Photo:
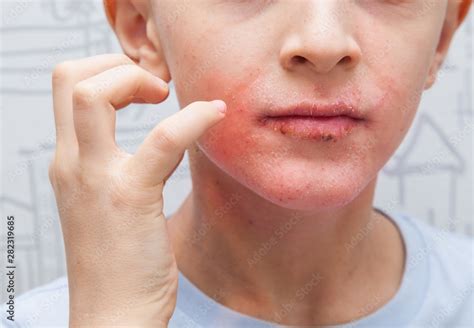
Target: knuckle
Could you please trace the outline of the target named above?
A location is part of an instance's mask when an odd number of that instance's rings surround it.
[[[64,182],[70,180],[71,175],[63,165],[51,164],[50,167],[50,174],[55,182],[59,182],[57,181]]]
[[[74,107],[79,109],[82,108],[86,108],[90,106],[93,102],[93,101],[95,94],[95,89],[93,85],[89,82],[85,81],[83,81],[76,84],[73,89],[73,101]]]
[[[106,182],[105,176],[102,172],[89,170],[84,164],[76,161],[67,162],[59,158],[55,158],[49,163],[48,172],[49,179],[52,186],[56,193],[66,193],[67,195],[74,194],[78,196],[86,194],[91,195],[96,195],[92,197],[98,197],[97,191],[103,189]]]
[[[65,191],[65,188],[73,184],[73,174],[63,165],[58,164],[54,159],[49,165],[48,170],[48,174],[51,186],[56,190],[60,190]]]
[[[70,78],[74,69],[74,65],[73,65],[72,61],[63,61],[55,66],[55,67],[52,74],[52,78],[53,86],[67,82]]]

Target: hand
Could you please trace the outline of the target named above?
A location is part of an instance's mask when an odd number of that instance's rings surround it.
[[[55,193],[65,245],[69,286],[70,314],[70,325],[97,326],[115,324],[135,326],[167,326],[176,305],[178,270],[168,235],[162,196],[164,184],[182,159],[185,149],[205,131],[224,117],[225,103],[221,101],[195,102],[160,122],[151,132],[133,155],[120,150],[115,143],[115,111],[133,102],[159,103],[167,98],[169,91],[166,83],[137,65],[125,55],[101,55],[80,60],[61,63],[55,69],[53,75],[53,96],[57,143],[55,155],[49,167],[49,177]]]

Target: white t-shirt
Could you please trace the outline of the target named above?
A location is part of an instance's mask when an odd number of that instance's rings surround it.
[[[435,229],[417,219],[400,212],[377,208],[393,220],[400,229],[407,253],[405,269],[400,288],[391,300],[373,313],[361,319],[340,327],[474,327],[473,313],[474,309],[474,301],[473,292],[474,288],[473,263],[474,239]],[[202,292],[180,272],[176,310],[169,324],[169,328],[182,327],[278,327],[278,325],[239,313],[219,303]],[[2,309],[2,327],[68,327],[68,293],[67,278],[65,276],[30,291],[15,299],[15,322],[7,321],[6,308]]]

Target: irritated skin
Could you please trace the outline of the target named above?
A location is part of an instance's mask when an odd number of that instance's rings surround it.
[[[355,191],[360,190],[370,181],[389,155],[390,148],[381,144],[382,138],[395,147],[405,129],[395,130],[396,125],[388,126],[390,115],[394,121],[400,120],[398,111],[388,112],[390,101],[399,94],[389,79],[382,77],[371,83],[369,91],[371,98],[359,100],[355,95],[362,91],[342,91],[323,98],[316,98],[303,86],[294,88],[299,90],[293,94],[285,91],[269,96],[268,94],[272,89],[272,83],[263,81],[266,75],[253,76],[249,79],[234,86],[227,96],[225,86],[232,83],[213,72],[206,84],[207,88],[214,90],[221,88],[228,105],[228,113],[225,119],[200,139],[199,146],[214,163],[223,170],[261,196],[272,202],[288,208],[307,210],[345,205],[356,196]],[[308,129],[307,137],[295,138],[292,134],[294,121],[285,123],[265,116],[269,109],[277,105],[297,103],[298,99],[314,99],[319,100],[348,97],[366,114],[365,119],[348,125],[341,127],[340,133],[331,135]],[[394,135],[382,135],[382,126],[393,131]],[[386,121],[378,122],[375,117],[385,115]],[[407,115],[406,120],[411,119],[411,115]],[[274,133],[276,128],[280,133]]]
[[[196,100],[222,99],[228,104],[226,117],[202,136],[189,152],[194,190],[170,221],[170,232],[180,269],[205,292],[212,296],[219,287],[227,292],[219,301],[237,310],[266,319],[289,324],[334,324],[360,317],[368,296],[376,294],[379,301],[372,311],[381,306],[393,296],[399,285],[403,264],[403,247],[397,230],[388,220],[374,229],[352,253],[342,247],[375,216],[372,205],[377,174],[403,140],[413,120],[423,89],[430,86],[455,28],[446,22],[448,0],[418,1],[392,1],[378,0],[336,1],[306,0],[239,1],[217,0],[183,1],[150,1],[152,27],[158,36],[150,38],[158,57],[143,56],[143,66],[159,67],[173,79],[181,108]],[[363,120],[336,133],[308,132],[307,138],[294,135],[294,122],[268,126],[265,118],[270,110],[296,104],[303,101],[321,103],[350,102],[364,115]],[[259,267],[248,267],[246,260],[267,241],[278,227],[288,221],[296,213],[300,219],[259,262]],[[315,272],[323,274],[324,284],[313,290],[284,317],[272,317]],[[237,203],[230,202],[236,195]]]
[[[262,127],[268,127],[283,135],[300,139],[304,139],[320,141],[331,141],[335,142],[340,139],[347,137],[351,132],[356,125],[357,127],[356,120],[350,117],[334,117],[330,118],[318,117],[319,118],[312,117],[290,116],[292,117],[284,116],[282,117],[266,117],[261,120]]]
[[[348,203],[356,196],[353,191],[359,191],[374,177],[402,140],[414,116],[432,54],[433,48],[414,49],[407,46],[395,47],[396,42],[420,42],[421,35],[409,35],[410,26],[417,25],[415,17],[407,17],[400,7],[398,15],[393,13],[393,7],[380,4],[376,8],[356,6],[351,11],[351,20],[355,14],[358,29],[347,27],[350,34],[345,34],[344,27],[333,23],[331,34],[318,33],[320,15],[334,15],[338,6],[323,7],[320,3],[290,9],[287,2],[270,5],[259,15],[232,23],[229,4],[216,5],[216,15],[210,23],[199,15],[203,8],[189,8],[197,17],[187,17],[186,12],[174,23],[181,25],[179,31],[169,26],[163,26],[163,33],[168,33],[170,41],[166,46],[179,101],[183,105],[198,99],[222,98],[228,105],[228,116],[200,140],[201,147],[214,164],[264,198],[288,208],[305,209],[340,206]],[[261,128],[259,121],[269,107],[293,104],[303,100],[328,103],[347,98],[358,105],[367,120],[359,129],[336,143],[304,141],[281,137]],[[305,18],[308,24],[299,27],[299,34],[293,31],[289,22],[271,30],[261,28],[268,20],[277,18],[287,10]],[[397,19],[408,25],[406,32],[384,24],[376,32],[370,27],[388,19]],[[422,26],[423,37],[434,40],[438,29]],[[439,25],[441,16],[431,15],[429,23]],[[277,160],[271,158],[270,152],[281,153]],[[184,49],[188,47],[195,49],[192,56]],[[403,66],[391,67],[392,63],[407,63]],[[319,47],[312,44],[329,44],[328,48]],[[304,57],[306,61],[294,61],[297,56]],[[283,203],[279,199],[282,194],[287,196]],[[301,186],[307,190],[302,199]],[[339,61],[345,57],[351,57],[350,61]],[[369,9],[379,10],[378,14],[371,13]],[[347,178],[347,172],[351,172],[350,184]],[[189,74],[198,77],[189,81]],[[372,47],[375,40],[380,47]],[[203,24],[202,28],[196,28],[196,24]],[[365,58],[362,52],[369,52]]]

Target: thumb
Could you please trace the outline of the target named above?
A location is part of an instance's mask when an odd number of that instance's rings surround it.
[[[159,184],[172,173],[181,160],[187,147],[200,137],[206,130],[218,122],[225,116],[226,104],[221,100],[208,101],[198,101],[190,104],[178,112],[160,122],[150,133],[140,146],[135,155],[130,158],[130,169],[135,172],[134,177],[138,178],[138,184],[146,186],[154,186]]]

